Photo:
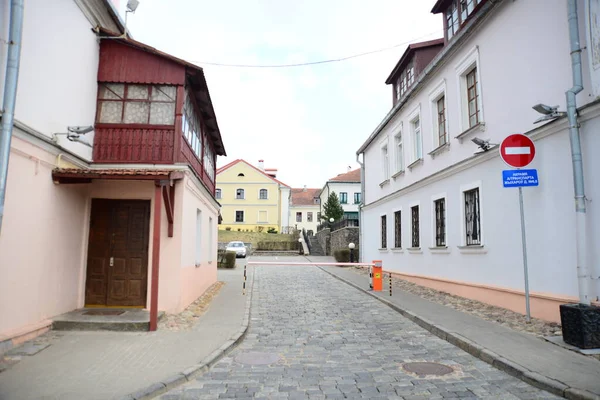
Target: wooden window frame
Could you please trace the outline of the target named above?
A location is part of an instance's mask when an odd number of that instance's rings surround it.
[[[382,215],[380,216],[381,240],[381,249],[387,249],[387,215]]]
[[[401,218],[402,210],[398,210],[394,212],[394,248],[402,249],[402,229]]]
[[[477,88],[478,84],[477,73],[477,65],[465,75],[467,107],[467,119],[469,128],[471,128],[479,123],[479,115],[480,111],[479,102],[479,94]],[[470,105],[471,101],[474,101],[475,105],[475,112],[471,114]],[[472,85],[469,85],[469,78],[472,77],[473,81]],[[470,122],[472,117],[476,117],[474,123]],[[474,96],[471,96],[471,89],[473,90]]]
[[[411,211],[411,248],[420,248],[420,214],[419,205],[415,205],[410,207]]]
[[[446,129],[446,116],[445,97],[445,93],[436,101],[437,117],[437,126],[438,130],[437,134],[438,140],[438,146],[445,145],[448,141]],[[440,101],[441,103],[441,111],[440,108]]]

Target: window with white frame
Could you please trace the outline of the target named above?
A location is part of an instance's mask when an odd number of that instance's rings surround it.
[[[446,122],[446,116],[445,97],[443,94],[436,102],[436,107],[437,125],[436,123],[437,143],[438,147],[445,145],[448,141],[447,137]]]
[[[209,245],[208,254],[208,261],[213,261],[214,257],[214,248],[212,245],[214,239],[214,235],[213,218],[209,216],[208,227],[209,231],[208,232],[208,241]]]
[[[313,222],[313,212],[307,212],[307,222]]]
[[[480,124],[484,121],[481,91],[481,86],[479,62],[479,51],[477,45],[467,54],[457,67],[456,70],[458,76],[460,108],[461,112],[459,120],[460,127],[463,132]]]
[[[379,218],[381,218],[381,248],[386,250],[387,246],[387,228],[386,215],[383,215]]]
[[[347,204],[348,202],[348,196],[347,192],[340,192],[340,204]]]
[[[386,144],[381,147],[381,156],[383,172],[383,176],[384,180],[388,180],[390,178],[389,165],[389,161],[388,148],[387,144]]]
[[[267,189],[260,189],[259,194],[259,199],[268,199],[268,193]]]
[[[481,222],[480,197],[479,188],[474,188],[463,192],[464,199],[465,237],[465,244],[468,246],[481,245]]]
[[[395,150],[395,162],[396,172],[404,171],[404,146],[403,139],[401,131],[396,134],[394,138]]]
[[[296,212],[296,222],[302,222],[302,212]]]
[[[402,237],[401,216],[401,210],[399,210],[394,212],[394,247],[399,249],[402,248]]]
[[[196,218],[196,232],[195,255],[195,265],[197,266],[201,264],[201,249],[202,243],[201,239],[202,229],[202,214],[201,210],[197,209]]]
[[[435,221],[435,247],[446,247],[446,203],[445,198],[440,198],[435,200],[433,205],[434,209]]]
[[[221,189],[217,188],[215,191],[215,198],[217,199],[221,199],[222,197],[222,193]]]
[[[238,211],[240,210],[236,211],[235,212],[235,222],[244,222],[244,211]]]
[[[361,192],[355,192],[354,195],[354,204],[360,204],[361,202]]]
[[[413,143],[413,159],[414,161],[422,159],[422,134],[421,129],[420,116],[418,116],[411,121],[411,127]]]
[[[416,205],[411,207],[411,242],[412,248],[420,248],[420,222],[419,207],[420,206]]]
[[[244,199],[245,194],[244,189],[236,189],[236,199]]]

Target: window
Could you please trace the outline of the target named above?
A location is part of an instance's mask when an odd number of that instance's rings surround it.
[[[407,65],[400,75],[396,83],[396,99],[399,99],[408,91],[415,80],[415,71],[414,66],[411,61],[411,63]]]
[[[403,142],[402,133],[400,132],[394,137],[395,143],[395,162],[396,172],[399,172],[404,171],[404,161],[403,146]]]
[[[354,204],[360,204],[361,202],[361,193],[359,192],[355,192],[354,195]]]
[[[201,239],[202,228],[201,224],[202,220],[202,214],[201,210],[197,209],[196,220],[196,232],[195,255],[195,265],[198,266],[201,264],[201,248],[202,244]]]
[[[257,222],[263,223],[268,222],[268,220],[267,211],[259,211],[258,214],[258,220]]]
[[[164,85],[144,85],[109,83],[103,83],[99,85],[98,118],[98,123],[137,124],[164,125],[173,125],[175,116],[176,87]]]
[[[466,244],[467,246],[474,245],[481,245],[481,230],[480,211],[479,188],[475,188],[464,192],[465,210],[465,220]]]
[[[457,32],[459,28],[459,24],[458,9],[456,0],[453,0],[451,5],[447,8],[446,13],[446,21],[447,25],[446,28],[447,36],[447,40],[450,40]]]
[[[317,220],[320,221],[321,219],[321,212],[317,212]]]
[[[413,248],[420,248],[420,241],[419,222],[420,224],[419,217],[419,205],[411,207],[411,219],[412,239],[411,243]]]
[[[468,123],[469,128],[473,127],[479,123],[479,105],[477,85],[478,84],[477,77],[477,68],[473,68],[466,76],[467,92],[467,101]]]
[[[470,14],[472,13],[476,5],[482,1],[483,0],[461,0],[460,3],[460,14],[461,24],[465,22]]]
[[[220,199],[222,198],[222,194],[221,189],[217,188],[215,191],[215,197],[216,199]]]
[[[264,199],[264,200],[268,199],[268,193],[267,189],[260,189],[259,194],[259,199]]]
[[[215,169],[215,159],[214,152],[209,144],[205,133],[205,129],[201,119],[198,114],[192,100],[193,96],[186,89],[183,106],[182,115],[182,133],[193,152],[200,162],[204,164],[204,169],[213,182],[214,181]]]
[[[244,173],[240,173],[236,176],[240,177],[244,177],[245,176]]]
[[[244,196],[244,189],[236,189],[236,199],[242,199],[246,198]]]
[[[235,214],[235,222],[244,222],[244,211],[236,211]]]
[[[383,173],[384,181],[389,179],[390,175],[389,170],[389,165],[388,148],[387,144],[381,147],[381,154]]]
[[[316,197],[314,199],[314,204],[320,204],[320,198]]]
[[[340,204],[347,204],[348,202],[348,197],[347,192],[340,192]]]
[[[386,216],[384,215],[382,216],[381,217],[381,248],[386,250],[387,246],[387,235]]]
[[[302,212],[296,212],[296,222],[302,222]]]
[[[401,242],[401,211],[398,211],[394,212],[394,247],[396,248],[400,248],[402,247]]]
[[[421,131],[420,118],[418,117],[411,122],[413,138],[413,151],[414,161],[422,159],[422,138]]]
[[[442,247],[446,246],[446,232],[445,199],[443,198],[434,201],[435,217],[435,247]]]
[[[307,212],[307,222],[313,222],[313,212]]]
[[[208,226],[209,231],[208,232],[209,237],[208,238],[209,247],[208,252],[208,261],[213,261],[214,257],[214,248],[213,244],[214,236],[213,217],[209,217]]]
[[[437,114],[437,130],[438,146],[441,146],[447,143],[446,120],[445,100],[445,96],[440,97],[436,102]]]

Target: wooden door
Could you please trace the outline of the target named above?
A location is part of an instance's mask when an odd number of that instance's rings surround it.
[[[150,201],[92,199],[92,205],[88,253],[88,261],[86,287],[86,305],[129,306],[145,306],[146,302],[147,289]]]

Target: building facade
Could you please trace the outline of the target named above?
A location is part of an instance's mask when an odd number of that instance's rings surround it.
[[[5,278],[0,283],[0,351],[49,329],[53,316],[87,306],[134,307],[150,309],[150,329],[156,329],[156,311],[180,312],[216,281],[216,257],[219,204],[214,198],[216,157],[225,151],[202,69],[122,35],[123,26],[110,1],[86,2],[67,0],[48,2],[34,0],[25,4],[21,55],[12,143],[10,154],[4,215],[0,240],[0,271]],[[7,37],[10,1],[1,2],[1,37]],[[6,65],[6,52],[0,52],[0,65]]]
[[[316,188],[307,188],[306,187],[299,189],[291,189],[291,193],[289,220],[292,221],[294,227],[299,230],[305,229],[310,236],[312,231],[312,233],[316,233],[318,224],[319,224],[318,215],[320,211],[320,189]]]
[[[320,197],[320,206],[321,204],[320,214],[323,213],[323,207],[331,193],[336,193],[341,205],[344,210],[344,218],[349,219],[358,220],[358,208],[361,201],[361,169],[355,169],[339,175],[328,180],[321,190]]]
[[[216,197],[222,207],[221,213],[222,219],[219,229],[225,229],[241,231],[266,232],[270,230],[280,232],[285,231],[289,224],[289,207],[290,187],[276,179],[276,169],[264,169],[264,163],[261,159],[258,168],[243,160],[238,159],[222,167],[217,170],[217,182]]]
[[[502,170],[511,169],[501,160],[497,145],[507,136],[514,133],[526,133],[536,144],[536,157],[528,167],[538,169],[539,187],[523,188],[526,226],[532,316],[559,322],[559,304],[578,301],[578,283],[572,167],[568,123],[563,116],[542,124],[533,123],[540,115],[531,108],[541,103],[566,109],[565,91],[573,87],[567,1],[474,1],[438,0],[431,12],[444,15],[444,39],[410,46],[388,79],[394,98],[392,109],[356,153],[363,157],[365,179],[361,223],[362,231],[377,233],[362,236],[360,253],[363,260],[383,260],[384,267],[415,283],[525,313],[524,282],[518,190],[503,187]],[[598,33],[586,23],[597,19],[599,1],[577,1],[583,72],[583,90],[577,95],[586,192],[589,199],[600,196],[599,164],[591,155],[600,148],[600,136],[595,133],[600,123],[598,97]],[[587,278],[592,301],[600,295],[600,260],[598,246],[592,245],[600,240],[600,214],[593,202],[588,202],[586,259],[590,274]],[[407,70],[424,48],[437,53],[404,84]],[[487,142],[483,150],[471,141],[476,138]]]

